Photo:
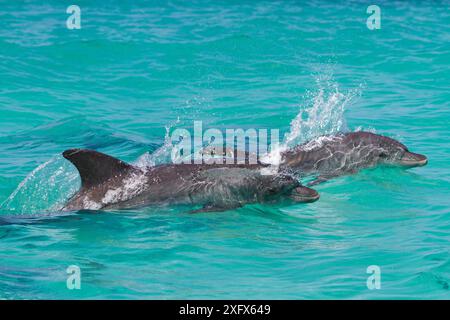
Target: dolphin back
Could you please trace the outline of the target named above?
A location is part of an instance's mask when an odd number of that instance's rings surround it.
[[[70,161],[77,169],[81,178],[82,188],[87,189],[103,183],[111,178],[124,175],[133,171],[137,171],[138,169],[120,160],[105,154],[93,150],[83,149],[70,149],[63,152],[63,157]]]

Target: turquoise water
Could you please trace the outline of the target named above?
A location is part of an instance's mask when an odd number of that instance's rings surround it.
[[[66,29],[66,5],[58,1],[0,1],[0,216],[0,299],[170,298],[367,299],[449,299],[450,274],[450,159],[450,2],[377,2],[381,9],[381,30],[369,30],[366,25],[368,3],[269,1],[145,1],[76,1],[81,9],[81,30]],[[83,212],[62,216],[58,209],[80,184],[76,170],[59,154],[67,148],[80,147],[95,149],[134,163],[154,164],[166,161],[170,150],[165,139],[167,130],[192,127],[193,120],[201,120],[206,128],[277,128],[294,143],[341,130],[369,130],[398,139],[413,151],[429,156],[428,166],[409,170],[382,168],[367,170],[317,186],[322,198],[313,204],[283,205],[251,205],[227,212],[190,215],[186,207],[168,206],[106,212]],[[81,267],[81,290],[66,289],[66,269],[70,264]],[[381,267],[381,290],[368,290],[366,268],[372,264]]]

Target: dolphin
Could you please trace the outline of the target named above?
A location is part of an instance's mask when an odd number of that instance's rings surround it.
[[[267,166],[263,164],[166,164],[145,168],[137,167],[105,154],[93,150],[83,149],[71,149],[63,152],[63,157],[70,161],[77,169],[81,178],[81,189],[63,206],[63,211],[69,211],[85,209],[109,209],[130,208],[165,203],[197,205],[202,207],[191,212],[223,211],[243,206],[248,203],[265,202],[274,202],[281,196],[296,202],[309,202],[316,201],[320,195],[314,190],[301,185],[298,180],[287,174],[279,173],[272,175],[263,174],[261,169]]]
[[[311,175],[317,177],[308,186],[314,185],[342,175],[355,173],[362,169],[376,166],[381,164],[408,167],[422,166],[428,163],[426,156],[408,151],[407,147],[394,139],[368,132],[361,131],[324,136],[287,150],[281,153],[281,160],[275,174],[263,174],[263,170],[272,165],[259,161],[255,164],[249,164],[250,153],[240,152],[245,158],[244,164],[167,164],[145,168],[137,167],[105,154],[93,150],[81,149],[71,149],[63,152],[63,156],[77,168],[81,178],[81,188],[66,204],[62,210],[102,209],[129,208],[161,203],[172,203],[198,205],[202,207],[191,212],[223,211],[243,206],[248,203],[265,202],[273,202],[282,196],[297,202],[313,202],[320,198],[317,191],[302,185],[298,180]],[[239,150],[226,152],[237,155]]]
[[[359,131],[360,132],[339,133],[335,135],[322,136],[306,143],[297,146],[282,153],[281,158],[280,171],[289,171],[301,178],[308,176],[316,176],[316,179],[307,184],[309,186],[318,184],[338,176],[355,173],[362,169],[382,165],[398,166],[408,168],[426,165],[428,161],[426,156],[416,153],[410,152],[406,146],[399,142],[391,138],[369,132]]]

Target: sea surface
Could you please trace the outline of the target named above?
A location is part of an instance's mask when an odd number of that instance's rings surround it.
[[[450,1],[376,1],[381,11],[381,29],[370,30],[366,25],[368,1],[296,1],[74,1],[81,8],[81,29],[67,29],[67,3],[60,1],[0,1],[0,299],[251,299],[450,299]],[[282,143],[296,144],[339,131],[367,130],[400,140],[414,151],[428,156],[429,165],[409,170],[382,167],[335,179],[317,186],[322,198],[313,204],[256,204],[220,213],[189,214],[189,208],[181,206],[151,206],[132,210],[60,212],[65,201],[79,188],[80,180],[76,169],[60,155],[67,148],[91,148],[139,165],[153,165],[170,161],[170,133],[179,128],[192,128],[194,121],[202,121],[204,128],[279,129]],[[69,290],[67,267],[74,265],[81,269],[81,289]],[[369,289],[367,267],[380,267],[380,289]]]

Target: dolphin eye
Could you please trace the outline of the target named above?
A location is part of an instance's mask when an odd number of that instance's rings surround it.
[[[388,156],[389,155],[385,152],[381,152],[379,156],[381,158],[387,158]]]

